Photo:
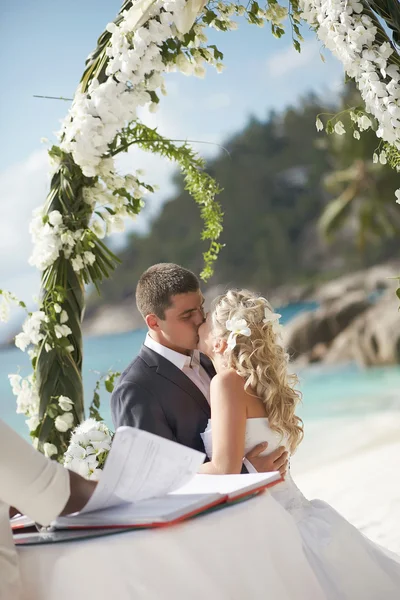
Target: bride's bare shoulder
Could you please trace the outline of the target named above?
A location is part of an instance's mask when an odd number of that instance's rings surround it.
[[[233,391],[237,393],[241,391],[244,392],[244,381],[242,377],[238,375],[236,371],[232,369],[226,369],[216,374],[213,378],[211,382],[211,389],[215,391],[218,390],[218,391],[225,390],[231,392]]]

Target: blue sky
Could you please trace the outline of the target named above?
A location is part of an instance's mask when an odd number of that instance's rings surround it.
[[[20,0],[0,7],[0,32],[4,55],[2,65],[2,93],[0,97],[0,186],[3,210],[0,225],[0,287],[12,290],[28,301],[39,290],[39,276],[27,262],[31,249],[28,226],[33,208],[44,202],[48,188],[46,147],[39,141],[43,136],[55,142],[54,134],[68,109],[68,102],[36,99],[34,94],[72,97],[84,69],[84,61],[106,24],[113,19],[120,6],[120,0],[70,0],[64,3],[47,0]],[[242,20],[236,32],[220,33],[210,30],[209,39],[224,52],[226,69],[220,76],[210,68],[204,80],[173,73],[166,78],[168,96],[163,98],[160,110],[154,115],[144,114],[143,119],[170,137],[219,143],[244,126],[251,114],[263,119],[271,109],[281,110],[312,90],[329,100],[337,94],[343,79],[341,66],[320,46],[312,32],[304,31],[305,42],[300,55],[292,49],[290,31],[280,40],[274,39],[268,26],[262,28],[246,25]],[[156,213],[162,202],[174,191],[170,182],[172,165],[136,151],[124,156],[120,163],[121,171],[145,167],[148,182],[160,184],[160,191],[148,201],[148,210],[134,226],[143,230],[151,215]],[[216,153],[216,146],[196,143],[196,149],[206,157]],[[319,57],[322,49],[325,63]]]

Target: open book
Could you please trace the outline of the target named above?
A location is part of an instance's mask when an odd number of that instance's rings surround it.
[[[148,527],[171,524],[205,511],[217,505],[259,492],[269,486],[279,482],[281,478],[279,472],[229,476],[196,475],[204,459],[204,454],[184,446],[138,429],[127,427],[120,427],[116,433],[101,477],[94,494],[81,512],[58,518],[52,524],[53,529],[60,529]],[[17,518],[12,523],[14,529],[32,524]]]

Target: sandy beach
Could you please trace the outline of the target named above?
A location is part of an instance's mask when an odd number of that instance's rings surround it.
[[[340,418],[308,424],[304,441],[291,461],[291,470],[298,486],[308,498],[320,498],[329,503],[372,540],[400,554],[400,412],[387,412],[370,414],[362,418]]]

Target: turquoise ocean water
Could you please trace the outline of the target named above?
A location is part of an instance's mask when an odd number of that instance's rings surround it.
[[[386,367],[363,370],[352,364],[337,366],[313,365],[298,371],[303,399],[299,412],[305,423],[321,419],[332,419],[336,417],[351,417],[400,408],[400,367]],[[96,380],[109,370],[120,371],[136,356],[145,337],[145,329],[129,333],[87,338],[84,342],[84,364],[83,371],[86,407],[90,405]],[[15,398],[12,394],[7,375],[18,372],[24,377],[30,373],[29,357],[17,349],[11,348],[0,352],[0,416],[21,434],[27,437],[28,431],[24,417],[15,413]],[[286,322],[301,311],[316,308],[311,304],[298,304],[279,309],[282,316],[282,322]],[[101,392],[101,412],[108,425],[112,426],[109,403],[110,396],[103,388]]]

